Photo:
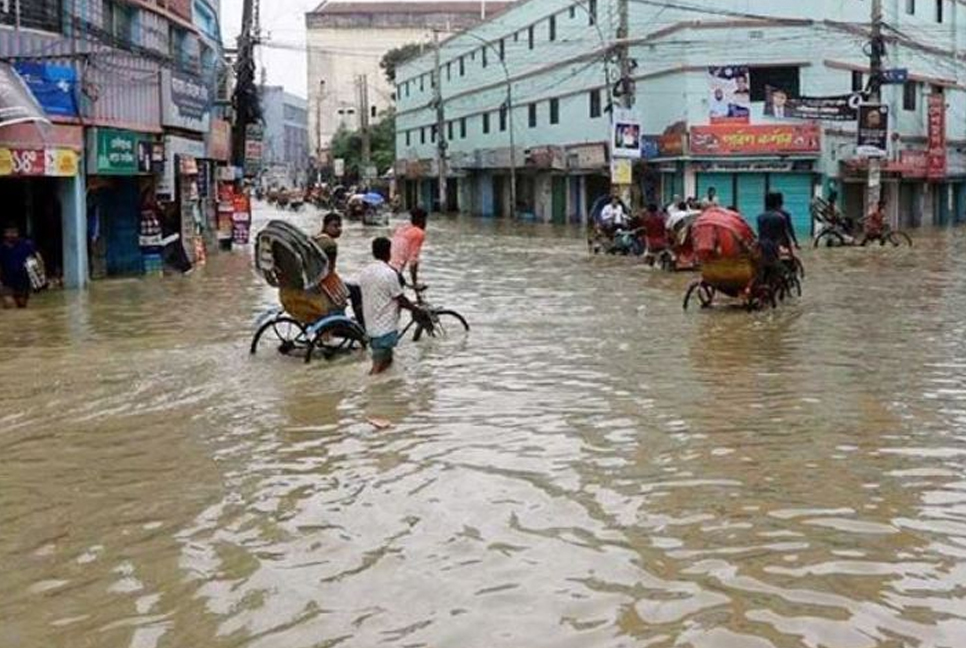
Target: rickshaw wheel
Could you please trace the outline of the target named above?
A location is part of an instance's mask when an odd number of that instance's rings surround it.
[[[683,303],[683,309],[687,311],[689,304],[690,300],[695,291],[701,287],[703,282],[701,281],[696,281],[691,284],[686,292],[685,297]]]
[[[698,297],[702,308],[709,308],[712,306],[716,292],[714,287],[704,283],[700,283],[698,291]]]

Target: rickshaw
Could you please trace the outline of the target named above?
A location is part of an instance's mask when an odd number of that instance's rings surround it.
[[[306,297],[287,301],[289,308],[275,306],[257,317],[249,353],[254,356],[262,346],[272,344],[281,355],[302,356],[307,364],[317,355],[330,359],[336,356],[364,349],[368,344],[368,337],[358,322],[341,312],[320,314],[314,311],[313,295],[329,272],[328,259],[318,244],[296,227],[284,221],[272,220],[257,234],[255,246],[255,269],[271,287],[303,293]],[[424,333],[432,337],[445,337],[452,333],[469,331],[470,326],[461,314],[453,310],[428,304],[423,298],[426,287],[415,288],[415,300],[421,307],[400,332],[400,340],[412,330],[414,341],[419,341]]]
[[[630,227],[631,212],[623,201],[619,202],[628,216],[628,225],[622,226],[616,226],[612,229],[606,229],[600,225],[601,214],[605,206],[611,202],[611,196],[605,195],[595,200],[590,211],[590,221],[592,230],[588,238],[588,247],[592,254],[598,254],[602,252],[606,254],[627,256],[632,255],[639,256],[644,253],[645,246],[641,237],[642,229]]]
[[[356,217],[360,218],[364,226],[385,226],[389,224],[390,217],[385,198],[381,194],[374,192],[367,192],[353,195],[349,200],[347,209],[351,212],[354,208],[356,211]]]
[[[367,341],[365,332],[358,323],[341,312],[331,314],[313,312],[313,295],[329,272],[328,258],[319,246],[301,230],[285,221],[272,220],[256,236],[254,261],[256,270],[270,286],[281,290],[300,291],[305,294],[305,299],[297,300],[297,308],[290,307],[291,313],[282,307],[270,308],[257,319],[250,349],[252,355],[256,354],[260,344],[272,342],[283,355],[302,355],[308,363],[316,350],[327,357],[332,357],[336,354],[365,348]]]
[[[814,247],[859,246],[864,247],[877,242],[883,247],[888,244],[897,247],[904,244],[911,247],[913,243],[911,237],[904,231],[893,229],[888,222],[883,222],[879,228],[869,228],[867,218],[856,221],[842,215],[833,204],[820,197],[816,197],[811,204],[811,211],[815,226]]]
[[[662,268],[671,271],[690,271],[697,270],[699,262],[694,249],[692,235],[692,228],[702,212],[688,209],[680,210],[675,208],[669,209],[667,223],[668,236],[670,244],[670,256],[665,255],[662,260]]]
[[[696,220],[691,228],[695,256],[700,264],[702,277],[689,286],[683,303],[684,310],[688,308],[692,296],[696,295],[703,309],[711,307],[719,293],[741,301],[748,311],[777,306],[777,302],[801,290],[795,263],[783,260],[773,272],[767,272],[763,264],[761,250],[754,232],[748,223],[736,212],[718,207],[713,207],[704,211]]]

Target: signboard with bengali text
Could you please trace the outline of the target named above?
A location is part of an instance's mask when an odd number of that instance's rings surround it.
[[[816,124],[788,125],[748,125],[721,124],[708,126],[696,126],[691,128],[690,151],[694,156],[784,155],[793,154],[808,155],[818,155],[821,151],[821,130]]]

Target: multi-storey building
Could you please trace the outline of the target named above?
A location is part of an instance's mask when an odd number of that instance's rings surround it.
[[[274,177],[288,186],[302,180],[308,164],[308,145],[307,104],[306,100],[286,92],[281,86],[262,86],[260,95],[264,124],[263,155],[263,168]]]
[[[643,199],[668,202],[676,196],[704,195],[714,186],[720,201],[753,216],[761,210],[766,191],[783,191],[799,232],[810,230],[809,201],[814,194],[837,189],[846,210],[862,213],[867,163],[856,154],[857,124],[854,113],[840,121],[793,119],[783,109],[765,110],[769,87],[798,102],[861,93],[869,83],[870,2],[862,0],[818,0],[806,3],[779,3],[768,0],[693,0],[686,3],[629,1],[628,50],[634,83],[632,116],[643,126],[642,158],[634,167],[634,186]],[[397,74],[397,175],[408,201],[432,205],[436,196],[437,136],[446,138],[448,206],[487,216],[509,214],[509,166],[517,161],[518,211],[543,220],[583,220],[594,199],[610,191],[611,106],[620,105],[617,63],[619,0],[531,0],[512,6],[499,17],[446,40],[441,47],[439,73],[445,118],[443,134],[437,133],[437,115],[432,103],[435,76],[432,52],[401,66]],[[966,218],[966,74],[961,53],[966,42],[966,7],[950,0],[885,0],[886,68],[908,70],[906,83],[882,87],[882,100],[892,113],[888,157],[884,164],[883,186],[894,218],[905,224],[949,222]],[[944,158],[927,172],[930,102],[934,111],[946,109]],[[741,104],[729,114],[727,103]]]
[[[219,24],[219,6],[217,0],[22,0],[0,4],[0,57],[13,63],[12,73],[23,78],[54,126],[40,130],[29,124],[0,127],[0,198],[23,230],[36,241],[53,275],[62,274],[65,285],[80,288],[92,276],[138,274],[145,270],[141,233],[144,207],[160,200],[168,229],[180,229],[189,255],[212,234],[214,216],[211,201],[215,162],[228,160],[227,123],[212,118],[213,90],[224,71]]]
[[[431,0],[413,2],[326,0],[306,15],[308,54],[308,83],[309,123],[311,155],[318,157],[328,149],[332,137],[341,125],[354,130],[360,126],[359,105],[359,81],[364,77],[368,86],[369,119],[373,124],[386,109],[393,105],[393,89],[386,79],[379,63],[387,51],[412,43],[431,43],[435,29],[444,37],[480,22],[483,16],[494,16],[503,10],[507,2],[467,2]]]

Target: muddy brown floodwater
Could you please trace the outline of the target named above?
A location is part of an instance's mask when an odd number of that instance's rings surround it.
[[[370,380],[364,358],[304,364],[272,353],[248,357],[251,322],[275,297],[252,273],[246,252],[219,256],[188,278],[97,282],[87,293],[41,295],[28,311],[0,313],[0,648],[369,647],[377,645],[482,648],[693,646],[700,648],[965,646],[966,635],[966,231],[918,232],[914,250],[806,250],[805,297],[778,310],[751,315],[733,309],[682,313],[681,298],[690,277],[650,271],[627,259],[590,258],[576,230],[462,220],[432,221],[423,270],[434,300],[462,310],[474,325],[469,337],[404,345],[391,374]],[[372,232],[351,224],[341,245],[340,264],[348,276],[364,262]],[[393,427],[375,431],[366,417],[387,418]],[[296,219],[307,228],[318,227],[318,216],[307,213]]]

